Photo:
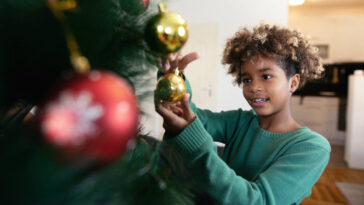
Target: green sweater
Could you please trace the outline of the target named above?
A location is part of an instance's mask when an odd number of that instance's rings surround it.
[[[258,118],[254,112],[238,110],[216,113],[196,108],[194,104],[190,105],[198,117],[177,136],[171,139],[165,138],[164,141],[177,150],[183,158],[187,169],[195,181],[203,191],[207,193],[219,203],[224,204],[241,204],[254,205],[272,204],[279,205],[298,204],[306,197],[310,195],[312,186],[319,178],[328,162],[331,149],[327,140],[322,136],[306,127],[294,131],[283,133],[272,133],[260,128]],[[218,156],[214,141],[223,142],[225,147],[222,159]]]

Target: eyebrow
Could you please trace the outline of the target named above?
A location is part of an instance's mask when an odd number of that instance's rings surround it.
[[[273,70],[271,68],[267,67],[268,68],[263,68],[259,69],[259,72],[263,73],[264,72]],[[240,73],[240,77],[243,77],[248,75],[249,74],[245,72],[241,72],[243,73]]]

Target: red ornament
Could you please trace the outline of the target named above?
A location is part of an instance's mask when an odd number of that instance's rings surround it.
[[[127,145],[137,134],[138,119],[139,111],[137,105],[137,100],[132,90],[126,81],[114,74],[102,71],[92,71],[85,75],[77,75],[63,83],[59,88],[55,90],[53,97],[41,108],[40,120],[41,130],[47,141],[51,144],[59,148],[65,155],[73,157],[101,161],[110,161],[116,159],[127,150]]]

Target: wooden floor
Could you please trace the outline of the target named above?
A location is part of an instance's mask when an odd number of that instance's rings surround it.
[[[330,161],[328,166],[325,170],[323,174],[318,181],[313,187],[311,196],[303,200],[301,204],[304,205],[339,205],[350,204],[349,202],[336,185],[335,182],[344,182],[349,183],[360,184],[364,185],[364,170],[349,169],[343,159],[343,146],[332,146],[332,152]]]

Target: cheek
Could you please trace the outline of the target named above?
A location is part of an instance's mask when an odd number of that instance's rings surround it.
[[[245,99],[247,95],[248,90],[247,92],[247,87],[245,86],[246,87],[242,87],[242,92]]]
[[[271,94],[274,94],[274,96],[279,96],[281,97],[287,95],[289,93],[290,93],[288,81],[287,83],[277,82],[279,83],[272,84],[268,86],[266,86],[266,91]]]

